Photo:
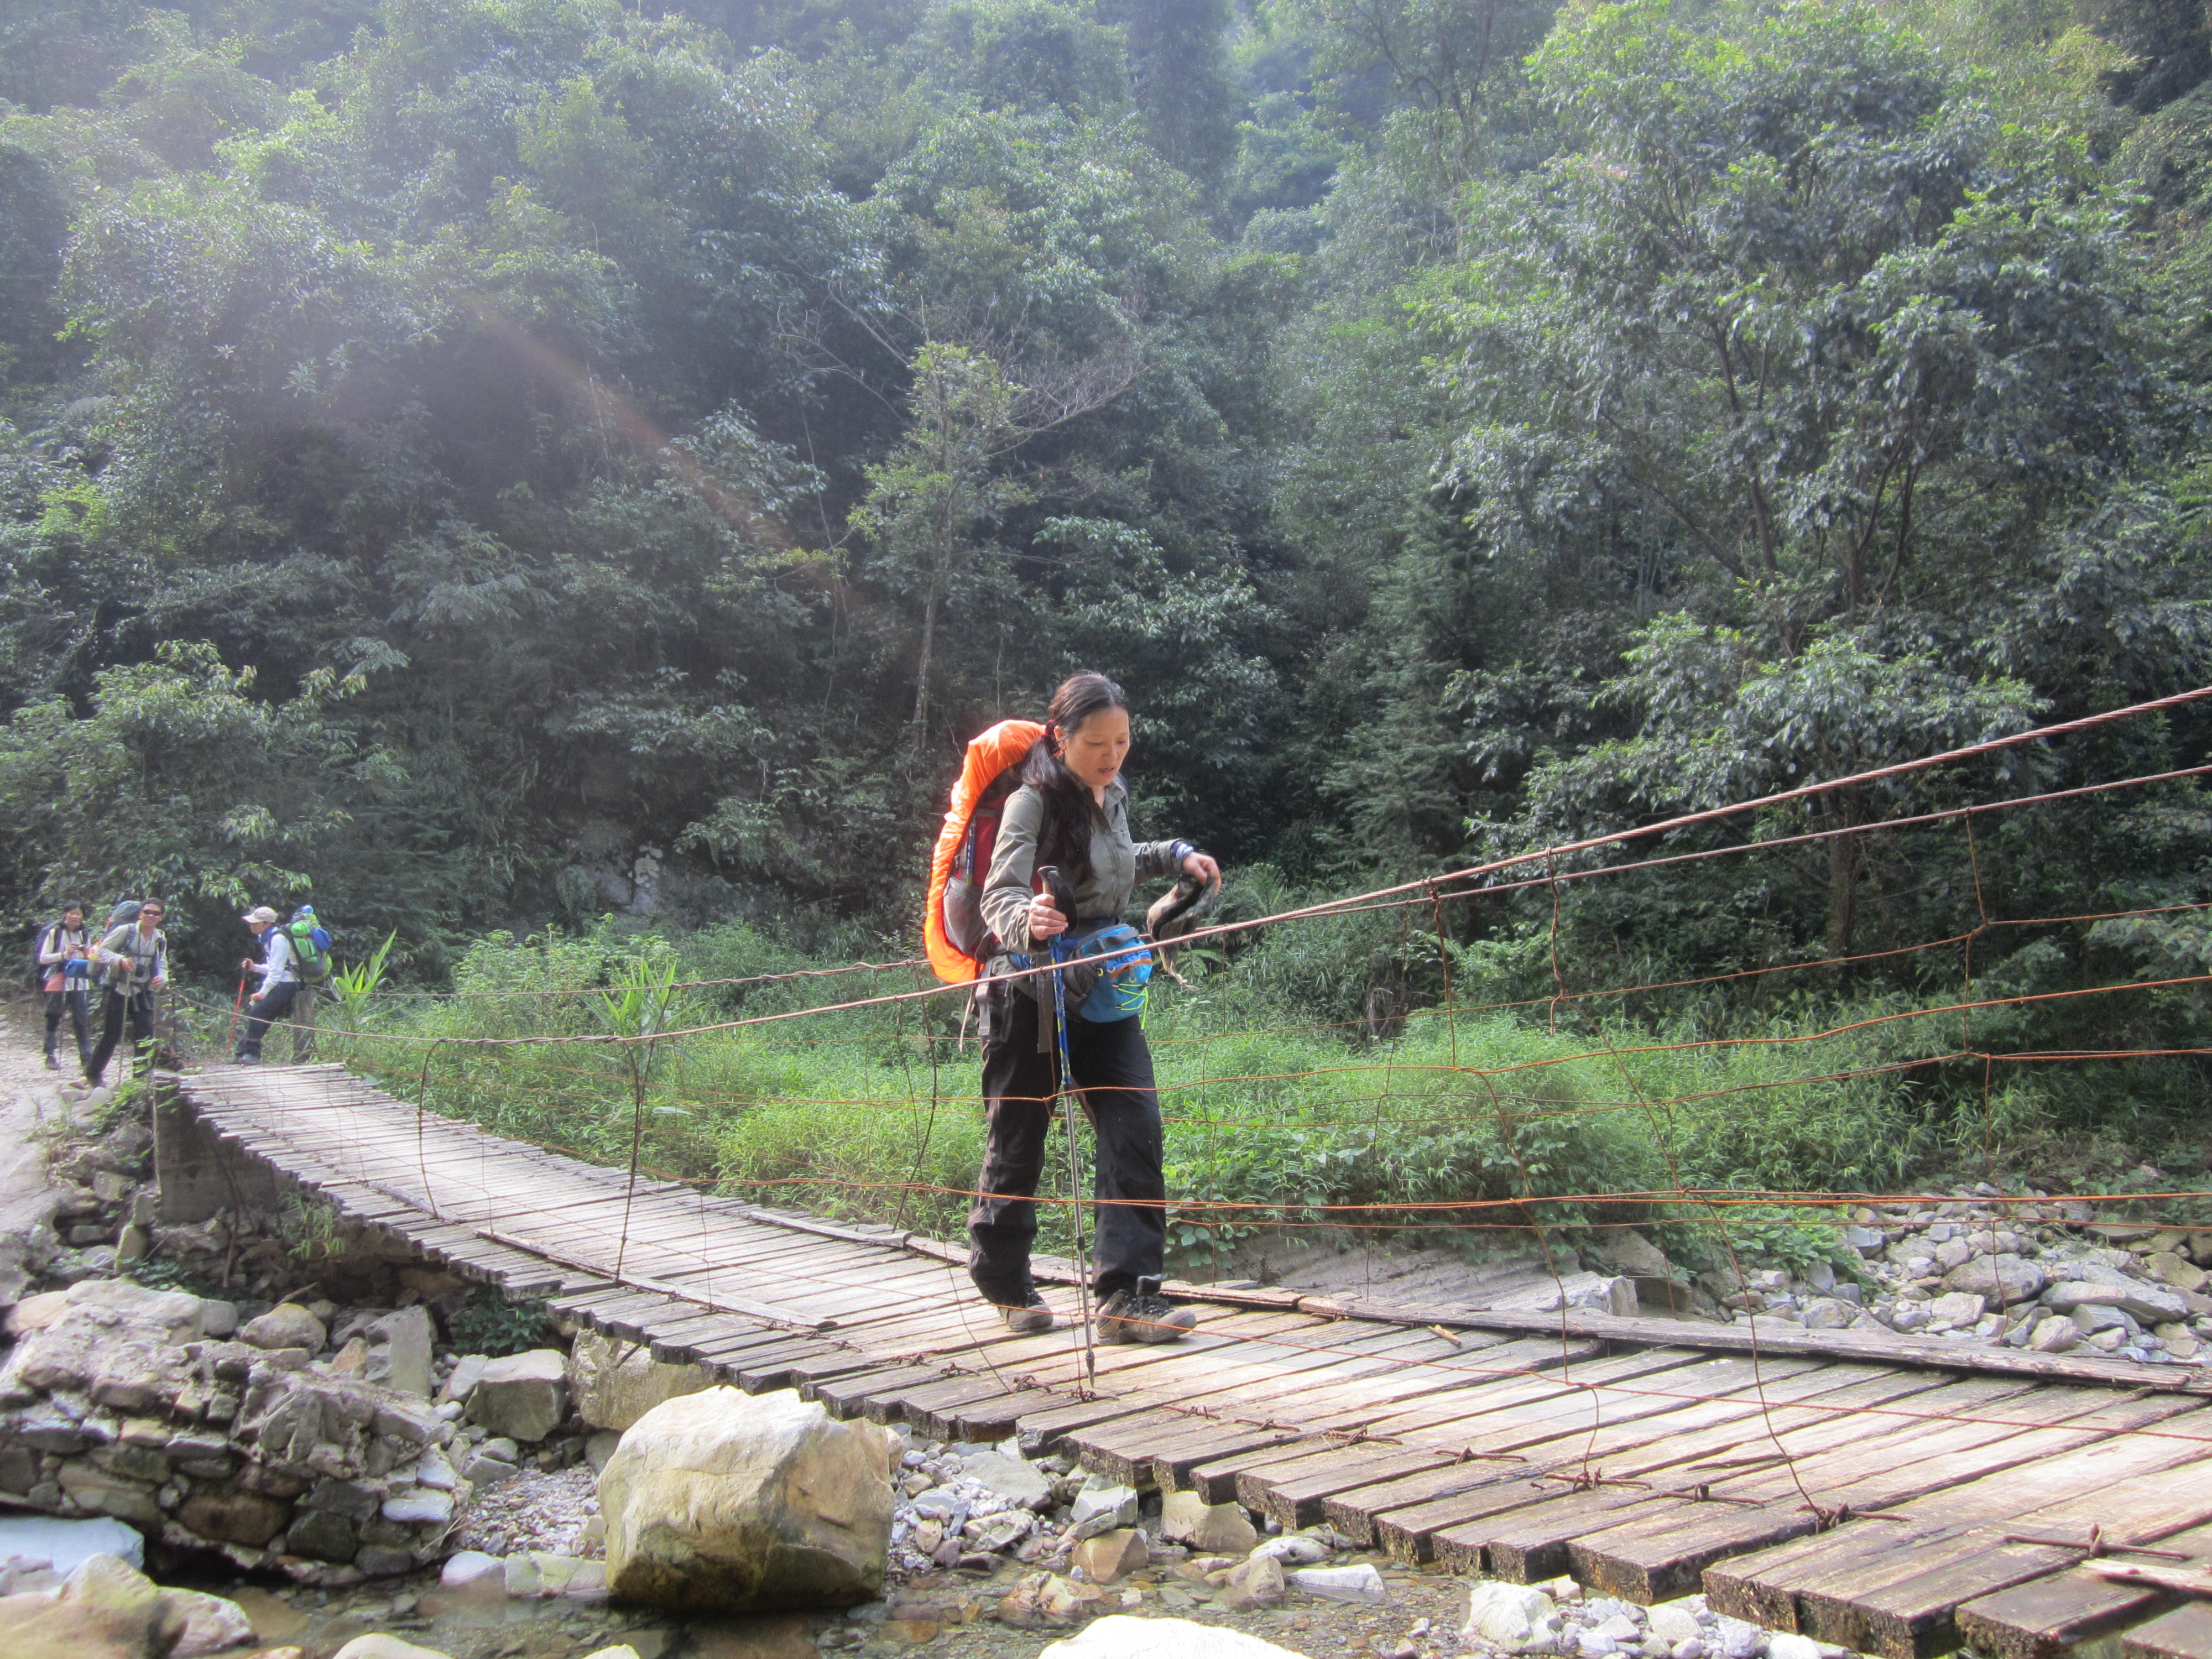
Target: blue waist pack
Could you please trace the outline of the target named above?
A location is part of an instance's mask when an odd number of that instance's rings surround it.
[[[1153,965],[1152,948],[1134,927],[1125,922],[1082,924],[1052,940],[1051,961],[1073,964],[1061,969],[1065,1002],[1069,1016],[1091,1023],[1111,1023],[1139,1015],[1145,1006]],[[1042,1003],[1050,999],[1050,980],[1040,975],[1023,985]],[[1009,963],[1018,969],[1042,965],[1036,958],[1010,952]]]

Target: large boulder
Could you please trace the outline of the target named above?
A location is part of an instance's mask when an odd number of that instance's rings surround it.
[[[541,1441],[562,1422],[568,1411],[567,1361],[559,1350],[542,1349],[489,1359],[468,1401],[469,1419],[484,1426],[491,1435],[530,1443]]]
[[[622,1341],[592,1330],[578,1334],[567,1361],[568,1383],[577,1415],[592,1429],[626,1431],[650,1411],[667,1400],[701,1391],[712,1384],[708,1374],[698,1365],[654,1361],[647,1345]]]
[[[1303,1655],[1252,1635],[1177,1618],[1141,1618],[1116,1613],[1094,1621],[1079,1634],[1053,1643],[1042,1650],[1038,1659],[1305,1659]]]
[[[58,1595],[28,1595],[0,1599],[0,1626],[8,1632],[6,1651],[11,1659],[167,1659],[185,1635],[190,1616],[186,1608],[125,1561],[112,1556],[94,1554],[71,1571]]]
[[[610,1592],[616,1597],[671,1607],[769,1611],[854,1604],[880,1594],[886,1568],[894,1501],[883,1431],[865,1422],[837,1423],[823,1407],[787,1390],[755,1396],[719,1387],[664,1401],[629,1429],[598,1482]]]
[[[1948,1271],[1942,1282],[1945,1291],[1978,1294],[1993,1306],[2011,1307],[2033,1300],[2047,1282],[2042,1267],[2015,1254],[2003,1253],[1975,1257]]]

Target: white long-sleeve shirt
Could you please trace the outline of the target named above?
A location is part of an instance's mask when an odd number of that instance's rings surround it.
[[[289,936],[273,925],[264,934],[265,947],[263,958],[252,969],[260,978],[260,990],[264,993],[283,983],[297,981],[297,975],[292,966],[292,950]]]

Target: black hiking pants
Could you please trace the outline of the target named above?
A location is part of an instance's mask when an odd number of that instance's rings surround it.
[[[127,1024],[133,1044],[138,1074],[150,1069],[155,1037],[155,1011],[154,993],[144,989],[127,995],[110,988],[104,995],[103,1029],[98,1042],[85,1063],[85,1074],[88,1081],[98,1084],[120,1042]]]
[[[1034,1197],[1047,1157],[1065,1158],[1065,1148],[1053,1148],[1057,1045],[1051,1042],[1051,1012],[1042,1011],[1048,1050],[1039,1050],[1040,1006],[1024,993],[1004,987],[990,1012],[981,1079],[989,1127],[984,1164],[969,1220],[971,1279],[987,1299],[1002,1305],[1022,1306],[1031,1292],[1030,1254],[1037,1224]],[[1163,1131],[1150,1053],[1137,1018],[1104,1024],[1069,1021],[1070,1079],[1094,1132],[1095,1290],[1102,1299],[1163,1272],[1165,1232]]]
[[[283,1019],[289,1012],[300,988],[296,981],[287,980],[268,988],[258,1001],[248,1003],[250,1012],[234,1058],[258,1060],[261,1057],[264,1041],[271,1024]],[[300,1044],[295,1032],[295,1056]]]
[[[81,982],[63,991],[44,993],[45,1038],[43,1050],[47,1060],[53,1060],[57,1052],[60,1024],[65,1014],[70,1020],[81,1066],[93,1050],[90,1032],[89,994]]]

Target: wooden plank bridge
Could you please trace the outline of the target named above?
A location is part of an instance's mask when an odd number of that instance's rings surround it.
[[[1322,1522],[1400,1559],[1528,1583],[1569,1572],[1586,1585],[1644,1603],[1705,1590],[1717,1610],[1893,1659],[1927,1659],[1965,1644],[2007,1659],[2045,1659],[2079,1646],[2101,1659],[2211,1655],[2212,1389],[2196,1370],[1825,1333],[1757,1340],[1736,1328],[1583,1313],[1539,1315],[1382,1306],[1275,1291],[1170,1286],[1205,1310],[1201,1330],[1174,1346],[1097,1347],[1094,1373],[1074,1331],[1016,1338],[972,1294],[957,1248],[884,1226],[826,1222],[562,1157],[403,1104],[336,1066],[229,1070],[164,1079],[156,1143],[167,1218],[196,1220],[256,1189],[304,1189],[441,1266],[756,1391],[793,1387],[839,1414],[907,1421],[930,1436],[1070,1450],[1097,1471],[1247,1505],[1293,1527]],[[1064,1322],[1077,1312],[1068,1264],[1041,1262],[1040,1277]]]

